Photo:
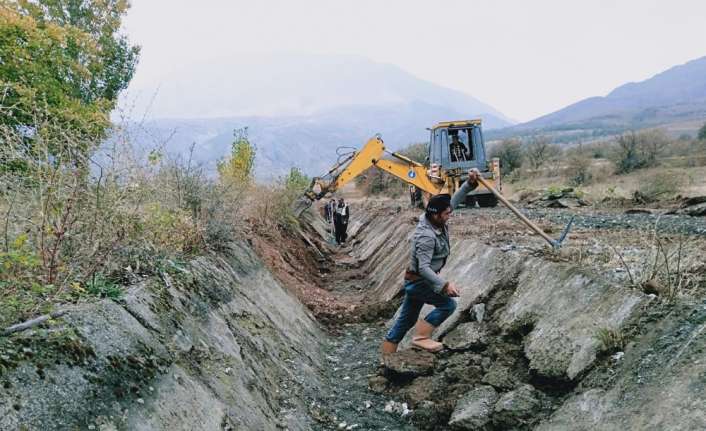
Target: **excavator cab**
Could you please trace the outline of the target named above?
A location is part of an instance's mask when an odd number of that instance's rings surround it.
[[[488,160],[484,142],[480,119],[474,120],[452,121],[438,123],[430,129],[430,139],[428,159],[433,172],[443,172],[443,176],[451,179],[457,184],[465,180],[466,173],[471,167],[479,170],[485,179],[491,181],[494,187],[499,190],[501,189],[500,181],[499,164],[497,160]],[[497,199],[493,193],[482,187],[469,193],[466,200],[467,204],[483,206],[497,206]]]

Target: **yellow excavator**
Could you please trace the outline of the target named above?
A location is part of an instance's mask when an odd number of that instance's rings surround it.
[[[453,194],[465,180],[469,169],[474,168],[479,170],[485,182],[497,190],[501,190],[499,159],[487,160],[480,119],[470,120],[442,122],[431,127],[426,165],[395,152],[387,152],[380,134],[371,138],[360,150],[352,152],[337,163],[323,177],[315,177],[305,195],[309,199],[310,203],[338,190],[373,165],[422,190],[426,202],[429,196],[441,193]],[[482,206],[497,206],[497,196],[487,187],[482,185],[466,196],[466,203]]]
[[[396,152],[387,152],[380,135],[373,136],[359,151],[354,151],[342,158],[323,177],[315,177],[301,199],[295,203],[294,213],[298,216],[315,201],[342,188],[346,184],[371,167],[375,166],[420,189],[423,193],[425,204],[430,196],[442,193],[453,194],[467,178],[468,172],[472,167],[480,170],[479,186],[466,196],[466,205],[497,206],[498,199],[506,206],[532,230],[547,241],[552,248],[558,249],[566,237],[573,221],[573,217],[556,240],[550,237],[509,202],[500,192],[502,188],[500,172],[500,161],[497,157],[487,160],[480,119],[469,120],[441,122],[430,128],[430,138],[426,163],[422,164]]]

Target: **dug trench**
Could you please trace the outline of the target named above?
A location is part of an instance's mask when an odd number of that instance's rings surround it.
[[[410,235],[419,218],[419,211],[407,209],[394,202],[357,202],[357,213],[349,229],[349,242],[341,247],[332,244],[332,238],[319,214],[309,213],[299,235],[303,247],[293,260],[272,260],[273,274],[299,270],[311,289],[326,292],[328,306],[318,311],[332,336],[326,347],[324,380],[329,386],[315,399],[316,429],[459,429],[463,430],[666,429],[706,429],[706,407],[702,401],[706,386],[706,308],[702,269],[700,289],[694,294],[670,300],[629,287],[619,278],[606,274],[606,269],[568,262],[558,253],[548,253],[541,241],[518,233],[518,225],[505,210],[465,209],[456,212],[450,223],[454,248],[443,274],[463,287],[456,312],[435,331],[435,338],[444,342],[446,350],[436,355],[409,348],[410,333],[398,352],[380,363],[379,345],[401,301],[401,277],[408,259]],[[600,232],[589,226],[575,230],[573,236],[600,236]],[[544,229],[557,231],[561,228],[545,221]],[[322,305],[317,294],[307,300]]]
[[[381,366],[378,348],[400,302],[401,275],[408,258],[408,239],[420,212],[403,208],[396,201],[355,201],[347,245],[335,246],[319,213],[307,212],[298,228],[278,229],[257,225],[229,249],[183,262],[168,262],[155,274],[147,274],[121,298],[71,306],[62,317],[0,339],[0,430],[100,429],[105,430],[290,430],[537,429],[706,429],[705,387],[706,307],[702,290],[670,301],[627,287],[601,269],[579,267],[550,253],[499,210],[458,210],[451,221],[453,250],[443,274],[463,287],[456,312],[434,333],[448,348],[436,356],[410,349],[408,340]],[[575,237],[596,235],[587,226],[571,234]]]

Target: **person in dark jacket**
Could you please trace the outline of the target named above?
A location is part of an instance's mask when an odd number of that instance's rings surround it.
[[[336,203],[335,199],[331,199],[328,203],[325,204],[324,213],[325,219],[327,223],[331,223],[333,220],[333,216],[336,204]]]
[[[344,244],[347,238],[347,228],[349,219],[350,211],[348,206],[345,202],[343,198],[340,198],[334,212],[334,223],[336,240],[337,244]]]
[[[465,197],[467,193],[477,187],[479,172],[475,169],[470,169],[467,181],[451,197],[447,194],[433,196],[429,201],[424,214],[420,219],[413,235],[410,256],[410,263],[405,274],[404,288],[405,296],[394,325],[386,335],[381,348],[383,356],[396,352],[399,343],[410,329],[415,325],[415,334],[412,342],[413,346],[432,352],[437,352],[443,349],[443,344],[431,339],[433,331],[457,308],[453,298],[460,294],[455,282],[442,278],[439,274],[445,264],[450,252],[450,244],[447,223],[452,211]],[[424,304],[431,304],[437,307],[422,319],[417,320]]]

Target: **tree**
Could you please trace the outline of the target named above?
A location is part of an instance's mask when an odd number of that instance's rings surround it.
[[[706,123],[704,123],[704,124],[700,129],[697,136],[698,139],[706,141]]]
[[[0,49],[3,53],[0,65],[0,123],[35,133],[41,131],[36,129],[44,116],[66,128],[95,141],[104,136],[110,124],[109,114],[115,106],[119,93],[127,87],[134,73],[139,54],[139,47],[131,46],[125,36],[119,33],[120,23],[129,6],[126,0],[3,0],[0,10]]]
[[[498,157],[500,160],[501,172],[507,175],[518,169],[522,166],[523,158],[523,153],[520,142],[515,139],[505,139],[491,148],[490,152],[491,158]]]
[[[298,167],[291,167],[289,172],[284,181],[285,189],[292,192],[299,194],[304,192],[310,184],[311,180],[308,176],[303,173]]]
[[[535,136],[530,140],[525,149],[525,154],[528,161],[533,169],[537,169],[543,165],[547,161],[554,157],[561,151],[557,146],[553,145],[548,137],[544,136]]]
[[[230,156],[218,163],[218,171],[223,181],[229,183],[234,183],[238,185],[248,185],[252,179],[254,172],[254,165],[256,150],[255,146],[251,144],[248,138],[247,127],[243,128],[234,130],[234,140],[232,144]]]
[[[617,146],[615,156],[615,161],[617,168],[617,173],[624,174],[639,169],[656,166],[659,162],[659,158],[664,148],[668,145],[669,141],[665,133],[660,130],[649,130],[641,132],[630,131],[620,136],[616,139]]]
[[[616,141],[617,145],[617,157],[616,164],[618,173],[628,173],[644,166],[644,162],[640,159],[638,149],[639,143],[638,136],[633,130],[618,137]]]

